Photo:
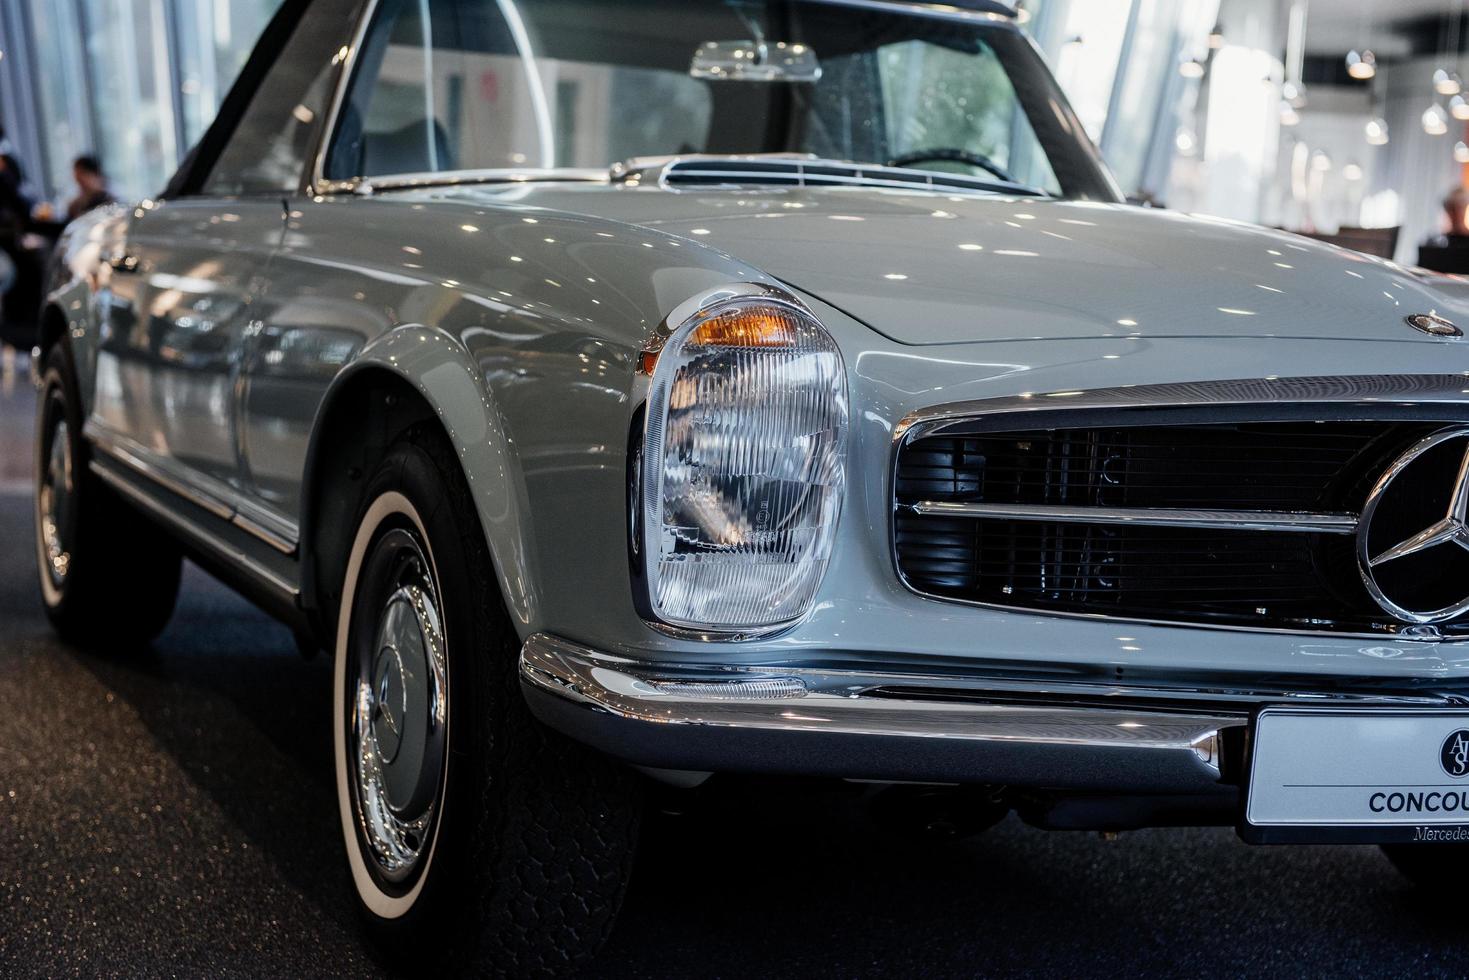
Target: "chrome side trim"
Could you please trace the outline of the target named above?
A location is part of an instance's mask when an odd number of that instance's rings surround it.
[[[86,424],[86,434],[96,449],[140,476],[257,538],[282,554],[295,554],[299,539],[299,527],[295,522],[246,497],[225,485],[196,473],[186,472],[126,436],[111,430],[94,418]]]
[[[269,545],[277,551],[288,555],[295,552],[299,536],[299,529],[296,523],[258,503],[242,496],[234,495],[235,512],[231,523]]]
[[[910,511],[922,515],[951,516],[981,519],[1003,519],[1023,521],[1222,529],[1351,535],[1356,533],[1359,518],[1351,514],[1197,510],[1162,508],[1143,508],[1075,507],[1059,505],[994,504],[932,501],[921,501],[907,506]]]
[[[954,679],[781,667],[745,668],[654,664],[611,655],[547,634],[534,634],[523,643],[520,660],[521,677],[526,684],[593,711],[660,726],[754,730],[791,734],[829,734],[921,741],[937,740],[992,745],[1018,745],[1105,749],[1171,756],[1203,774],[1217,776],[1220,728],[1244,724],[1245,714],[1209,714],[1106,707],[1000,703],[961,699],[911,698],[871,694],[881,688],[922,687],[926,681],[952,685]]]
[[[99,460],[92,460],[90,470],[115,490],[196,544],[223,560],[231,561],[243,568],[254,578],[294,603],[300,598],[298,587],[263,565],[242,550],[233,546],[179,514],[110,469]]]
[[[144,478],[225,521],[232,520],[235,509],[217,496],[174,476],[147,452],[124,438],[105,431],[101,427],[89,424],[88,433],[95,448]]]

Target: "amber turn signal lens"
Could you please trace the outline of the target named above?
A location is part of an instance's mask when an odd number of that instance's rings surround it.
[[[687,345],[740,348],[793,348],[800,344],[800,326],[795,318],[778,307],[757,307],[731,309],[719,314],[699,325],[688,338]]]

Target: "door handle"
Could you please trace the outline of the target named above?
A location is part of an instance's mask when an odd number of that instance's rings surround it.
[[[136,255],[129,253],[123,253],[112,257],[108,262],[114,272],[126,274],[134,274],[138,272],[140,267],[140,260]]]

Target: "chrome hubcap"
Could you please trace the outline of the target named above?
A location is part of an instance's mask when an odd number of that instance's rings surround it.
[[[68,424],[64,418],[58,418],[50,433],[50,446],[38,490],[38,526],[45,565],[53,586],[59,588],[64,582],[70,567],[71,557],[68,549],[70,502],[74,487]]]
[[[379,609],[370,647],[364,647],[356,674],[351,735],[358,819],[379,875],[393,883],[409,878],[427,849],[439,804],[447,745],[448,700],[443,625],[425,558],[415,540],[404,531],[391,531],[379,547],[389,554],[376,565],[385,572],[384,591],[391,589]]]

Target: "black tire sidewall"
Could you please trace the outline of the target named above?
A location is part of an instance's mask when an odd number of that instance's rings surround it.
[[[339,799],[350,858],[356,831],[345,781],[347,624],[357,597],[354,581],[376,532],[376,502],[397,493],[417,515],[434,569],[444,626],[449,696],[448,749],[438,830],[418,895],[391,919],[373,913],[354,883],[355,896],[380,950],[414,972],[473,970],[515,976],[565,973],[597,952],[610,931],[630,877],[641,811],[641,786],[629,769],[540,725],[532,716],[519,686],[519,636],[505,604],[487,539],[456,452],[436,425],[421,422],[400,436],[364,484],[338,622],[334,715]]]
[[[85,548],[86,527],[87,465],[84,441],[81,437],[82,418],[70,361],[62,344],[56,344],[46,356],[42,371],[42,379],[36,419],[34,478],[34,546],[37,564],[38,583],[47,612],[55,620],[65,620],[68,614],[73,587],[79,576],[86,576],[88,563]],[[72,540],[65,543],[72,560],[65,580],[54,588],[55,596],[48,590],[41,525],[40,498],[41,480],[49,461],[52,439],[53,404],[59,400],[67,429],[74,490],[66,502],[70,510],[68,525],[72,532]]]
[[[179,592],[182,558],[180,547],[91,472],[91,449],[83,434],[85,415],[70,351],[63,340],[52,347],[43,360],[36,424],[33,516],[38,589],[49,621],[66,642],[111,653],[128,652],[152,641],[169,622]],[[39,487],[49,448],[53,400],[59,398],[67,426],[72,480],[68,519],[70,564],[62,584],[48,592],[41,526]]]
[[[399,444],[368,480],[357,524],[359,529],[378,501],[397,493],[408,501],[421,525],[418,529],[432,566],[444,624],[449,696],[448,749],[438,817],[422,874],[422,886],[406,911],[390,917],[378,914],[357,894],[359,906],[376,931],[418,935],[428,926],[436,932],[443,928],[444,911],[457,920],[447,900],[458,893],[467,880],[462,857],[470,852],[468,837],[474,822],[465,815],[483,799],[481,774],[494,739],[480,714],[491,709],[483,702],[499,700],[502,692],[482,692],[486,663],[502,657],[477,608],[482,600],[468,587],[471,582],[484,586],[484,570],[466,549],[447,486],[432,458],[417,447]],[[360,618],[358,606],[366,598],[352,582],[351,609],[344,603],[341,623],[345,626]],[[333,695],[344,706],[346,665],[340,665]],[[397,524],[390,518],[375,526],[368,554],[384,532]],[[353,642],[350,633],[338,643],[340,657]],[[338,731],[340,755],[345,733]],[[343,826],[344,835],[357,829]]]

